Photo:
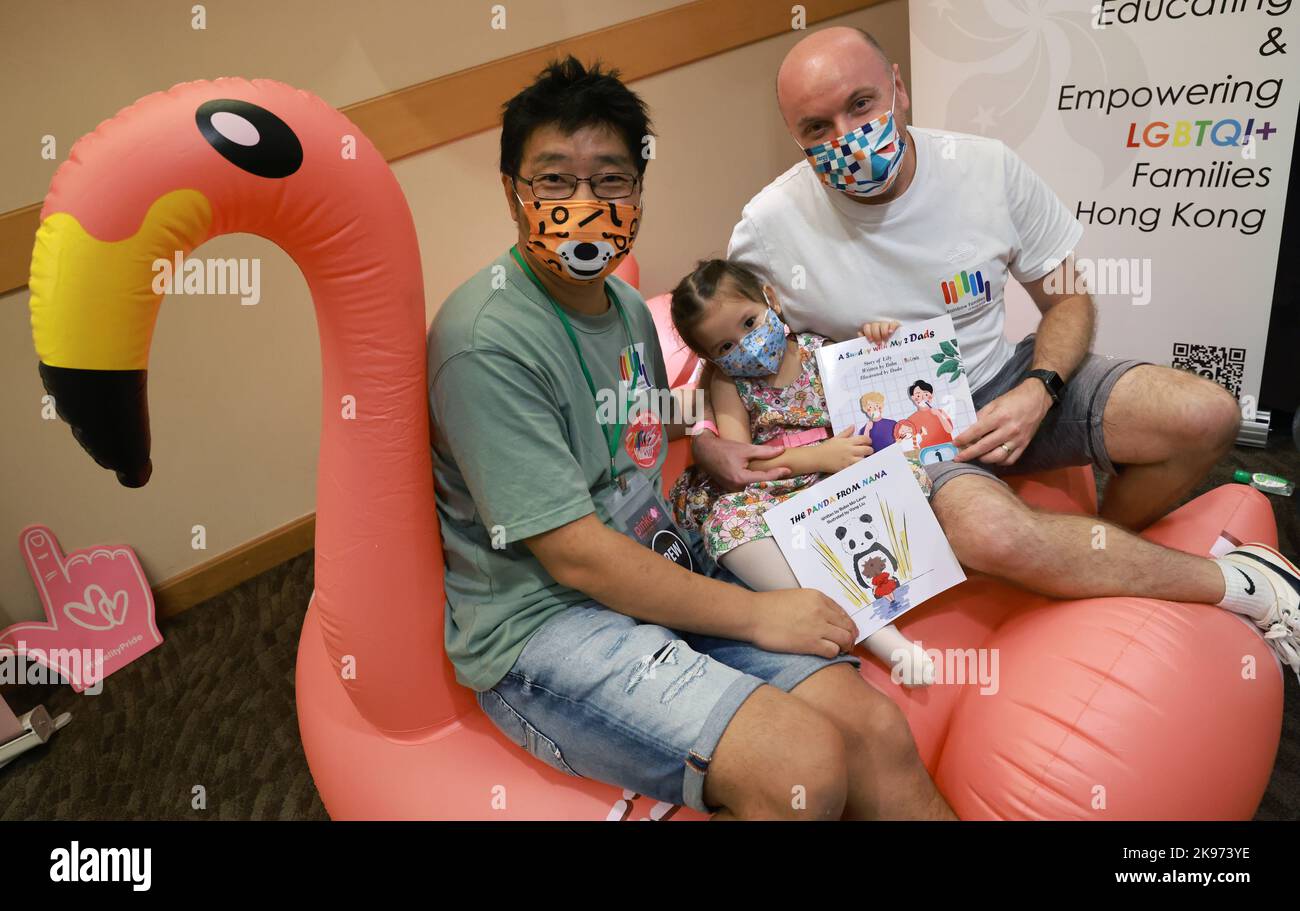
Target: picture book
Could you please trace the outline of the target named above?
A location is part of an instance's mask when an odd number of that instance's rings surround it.
[[[852,426],[858,434],[868,435],[876,453],[898,441],[908,457],[921,464],[952,459],[958,454],[952,439],[976,421],[976,413],[951,318],[947,315],[900,326],[882,348],[864,338],[824,346],[817,351],[818,366],[833,427],[837,434]]]
[[[803,587],[821,590],[843,606],[858,626],[859,642],[906,611],[965,579],[964,572],[950,547],[901,447],[889,446],[765,511],[766,522],[795,576]]]

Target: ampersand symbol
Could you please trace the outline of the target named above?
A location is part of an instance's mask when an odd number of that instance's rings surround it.
[[[1267,40],[1259,49],[1260,56],[1271,56],[1276,53],[1280,53],[1285,54],[1286,43],[1278,43],[1282,30],[1279,26],[1268,29]]]

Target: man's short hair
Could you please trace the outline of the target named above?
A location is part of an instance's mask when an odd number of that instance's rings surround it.
[[[604,69],[598,61],[586,66],[570,54],[566,59],[553,61],[539,73],[535,81],[504,104],[500,148],[500,171],[509,176],[518,176],[525,144],[532,133],[540,127],[554,125],[568,136],[587,126],[605,126],[625,141],[630,156],[639,174],[644,173],[648,161],[639,151],[646,136],[653,135],[647,108],[643,100],[620,81],[618,69]]]
[[[924,380],[917,380],[909,386],[908,391],[909,398],[917,388],[919,388],[928,393],[933,394],[933,386]]]

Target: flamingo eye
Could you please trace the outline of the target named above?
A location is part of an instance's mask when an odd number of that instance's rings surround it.
[[[302,146],[292,129],[281,119],[267,109],[245,101],[233,99],[214,99],[201,104],[196,112],[196,123],[205,140],[228,161],[248,173],[267,178],[285,178],[299,170],[303,160]]]

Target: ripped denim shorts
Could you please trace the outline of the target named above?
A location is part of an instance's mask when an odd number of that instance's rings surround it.
[[[738,709],[754,690],[766,683],[788,692],[814,672],[835,663],[861,664],[853,654],[829,658],[768,652],[746,642],[679,632],[639,621],[590,601],[568,607],[544,623],[528,641],[511,670],[493,689],[477,693],[479,705],[507,737],[542,761],[567,774],[594,779],[662,801],[710,813],[718,808],[704,805],[704,779],[719,740]]]

